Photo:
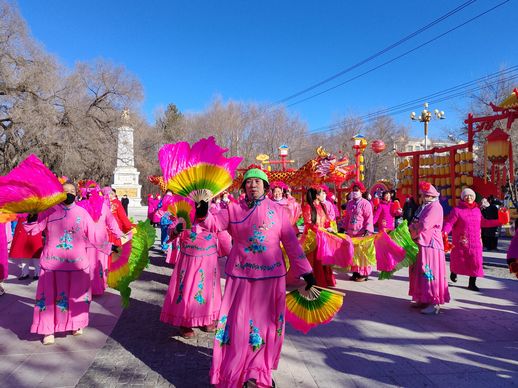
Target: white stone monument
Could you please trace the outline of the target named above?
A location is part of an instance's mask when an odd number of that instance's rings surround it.
[[[124,110],[122,117],[124,125],[118,129],[117,158],[117,164],[114,173],[114,184],[111,185],[116,191],[120,200],[125,193],[129,199],[129,207],[141,207],[141,186],[139,183],[139,178],[140,172],[134,167],[133,129],[128,125],[129,117],[129,110]]]

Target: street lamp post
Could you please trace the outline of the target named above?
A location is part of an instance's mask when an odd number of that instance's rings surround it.
[[[411,112],[410,116],[411,120],[423,122],[424,126],[425,141],[424,146],[425,150],[429,149],[428,148],[428,125],[432,118],[432,113],[428,109],[428,103],[424,103],[424,109],[418,117],[415,112]],[[445,119],[445,112],[435,109],[434,114],[437,119]]]

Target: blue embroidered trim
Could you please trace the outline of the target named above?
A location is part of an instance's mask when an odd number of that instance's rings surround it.
[[[251,269],[265,271],[271,271],[275,269],[276,267],[280,267],[282,264],[281,262],[277,262],[271,265],[259,265],[255,263],[251,263],[247,262],[243,264],[239,263],[235,263],[235,267],[240,269],[242,270],[250,268]]]

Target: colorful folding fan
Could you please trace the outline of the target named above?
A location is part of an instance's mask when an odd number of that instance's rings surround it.
[[[31,154],[15,168],[5,176],[0,177],[0,212],[7,213],[39,213],[65,200],[67,195],[63,192],[62,185],[54,174],[35,155]]]
[[[306,334],[313,327],[330,322],[340,309],[343,303],[344,294],[331,290],[314,286],[307,290],[303,288],[292,291],[286,295],[286,321],[290,323],[294,328]]]
[[[390,238],[397,244],[403,248],[406,252],[404,259],[397,264],[392,271],[380,271],[378,278],[381,280],[386,279],[390,279],[395,272],[402,268],[408,267],[415,263],[417,257],[418,251],[418,247],[412,239],[409,231],[407,221],[405,220],[397,226],[397,228],[389,233]]]
[[[195,217],[195,203],[191,199],[178,195],[165,195],[162,201],[162,208],[164,208],[168,211],[175,217],[184,219],[186,223],[186,229],[191,228]]]
[[[180,195],[190,198],[196,202],[203,200],[208,202],[212,197],[219,194],[232,184],[235,172],[242,159],[238,157],[227,158],[222,155],[229,150],[220,147],[216,143],[214,137],[198,140],[191,148],[187,142],[182,142],[164,145],[160,150],[158,155],[163,174],[164,180],[167,184],[167,188]]]
[[[319,229],[316,234],[317,244],[317,258],[322,261],[322,265],[336,265],[344,268],[353,265],[354,247],[352,240],[348,235],[335,233],[331,233],[324,229]]]
[[[137,279],[148,263],[149,251],[155,240],[155,230],[151,225],[148,219],[144,222],[139,222],[133,234],[132,239],[121,246],[119,254],[112,254],[108,277],[108,285],[113,288],[118,290],[121,295],[123,307],[128,307],[131,290],[129,285],[132,281]]]

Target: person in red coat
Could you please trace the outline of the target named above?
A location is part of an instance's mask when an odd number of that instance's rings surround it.
[[[23,280],[28,278],[30,270],[29,266],[32,265],[34,268],[34,272],[33,279],[39,279],[40,267],[39,261],[43,246],[43,240],[41,232],[34,235],[29,235],[24,229],[23,225],[26,221],[26,216],[19,216],[12,242],[9,254],[9,259],[19,260],[22,265],[21,273],[18,279]]]

